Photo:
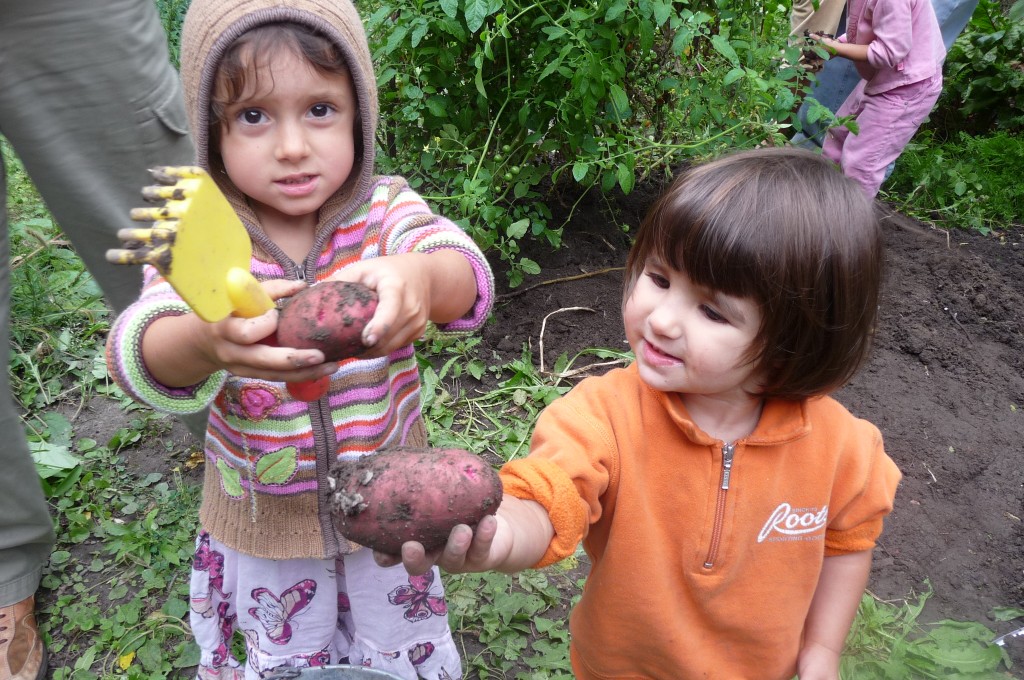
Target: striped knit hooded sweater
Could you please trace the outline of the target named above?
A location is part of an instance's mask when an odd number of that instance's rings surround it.
[[[402,178],[373,175],[378,103],[370,52],[359,15],[349,0],[192,0],[183,26],[181,72],[199,164],[210,171],[245,225],[255,247],[251,270],[259,281],[278,278],[320,281],[355,261],[394,254],[453,249],[465,256],[476,272],[477,300],[465,317],[437,328],[442,333],[465,333],[481,328],[493,303],[493,277],[483,254],[468,236],[450,221],[435,215]],[[388,446],[426,443],[420,412],[419,374],[411,344],[385,358],[343,361],[326,396],[310,404],[291,398],[284,384],[217,373],[189,388],[173,388],[157,383],[142,362],[141,339],[148,326],[163,316],[189,313],[189,308],[155,269],[146,265],[141,298],[116,319],[107,344],[107,365],[115,381],[133,398],[164,412],[179,414],[211,408],[205,444],[206,465],[200,523],[214,538],[243,553],[270,559],[330,558],[354,549],[335,529],[327,503],[326,472],[335,460],[360,456]],[[216,151],[209,148],[210,98],[219,62],[230,45],[245,31],[275,21],[307,25],[337,44],[348,64],[359,103],[363,151],[344,186],[321,207],[315,245],[303,262],[293,261],[264,234],[246,198],[219,168]]]

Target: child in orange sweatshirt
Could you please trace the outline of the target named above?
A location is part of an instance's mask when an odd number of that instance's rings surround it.
[[[436,564],[449,571],[516,570],[549,564],[571,555],[581,540],[593,564],[583,594],[570,619],[572,664],[576,678],[665,678],[837,679],[841,650],[869,576],[872,549],[893,501],[901,473],[885,453],[878,428],[852,415],[828,394],[848,381],[865,359],[875,323],[882,262],[881,232],[868,198],[825,159],[797,148],[741,152],[689,170],[673,184],[647,214],[628,259],[623,310],[626,335],[637,360],[627,368],[587,379],[546,409],[537,422],[529,457],[506,464],[501,471],[506,496],[495,517],[486,517],[475,529],[455,527],[443,552],[426,554],[419,543],[406,543],[401,559],[412,574]],[[376,556],[380,563],[398,562],[398,557]]]

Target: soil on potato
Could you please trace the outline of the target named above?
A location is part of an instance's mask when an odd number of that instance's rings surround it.
[[[990,237],[968,230],[940,231],[896,214],[882,204],[888,269],[877,336],[870,364],[835,396],[855,414],[873,421],[884,434],[887,450],[905,475],[876,553],[869,589],[882,599],[897,600],[928,590],[933,591],[921,621],[948,619],[980,621],[1001,635],[1022,623],[996,621],[990,616],[994,606],[1024,607],[1024,271],[1024,224],[1015,224]],[[501,264],[494,261],[500,296],[492,319],[483,331],[484,345],[507,362],[520,356],[524,342],[531,345],[536,363],[542,354],[549,368],[563,351],[571,356],[588,347],[626,348],[621,322],[621,272],[631,237],[659,188],[650,183],[625,196],[605,198],[596,193],[584,197],[564,231],[564,247],[555,251],[537,244],[525,245],[525,253],[540,264],[542,272],[509,291]],[[74,421],[76,436],[107,440],[129,418],[113,404],[96,398]],[[127,458],[143,472],[165,471],[180,464],[181,449],[153,439]],[[1024,640],[1016,640],[1009,649],[1017,674],[1024,665]],[[556,218],[566,215],[575,199],[551,202]],[[463,635],[467,650],[480,649],[470,635]],[[187,438],[179,424],[167,436]]]

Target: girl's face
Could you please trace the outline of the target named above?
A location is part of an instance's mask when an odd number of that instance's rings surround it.
[[[635,355],[641,378],[651,387],[668,392],[747,400],[759,388],[753,366],[745,358],[757,334],[761,321],[761,313],[757,304],[750,299],[734,297],[695,285],[687,275],[652,258],[648,260],[624,306],[624,322],[627,338]]]
[[[220,145],[220,153],[228,176],[237,187],[251,199],[255,212],[263,224],[316,221],[317,211],[347,180],[354,164],[354,122],[357,112],[356,96],[349,74],[325,74],[317,71],[301,57],[284,48],[268,56],[261,55],[254,59],[260,78],[248,77],[247,82],[256,84],[225,110]]]

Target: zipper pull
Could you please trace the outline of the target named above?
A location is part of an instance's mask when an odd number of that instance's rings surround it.
[[[728,490],[730,484],[731,470],[733,463],[733,459],[735,448],[734,443],[724,444],[722,451],[723,455],[723,466],[721,486],[721,490]]]

